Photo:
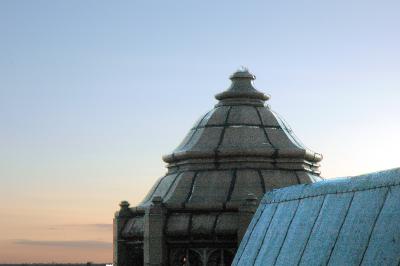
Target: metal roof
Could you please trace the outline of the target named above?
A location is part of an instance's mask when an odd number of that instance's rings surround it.
[[[168,163],[168,169],[178,168],[186,170],[213,169],[217,167],[226,169],[239,168],[257,168],[303,170],[319,175],[318,162],[322,160],[322,155],[308,149],[298,140],[289,126],[279,115],[271,110],[269,106],[264,104],[270,97],[255,88],[253,84],[255,76],[246,70],[240,70],[231,75],[231,86],[225,91],[215,96],[218,102],[213,109],[201,117],[189,132],[180,145],[170,154],[163,156],[164,161]]]
[[[296,137],[285,121],[265,104],[269,97],[255,88],[253,82],[255,76],[245,69],[235,72],[230,76],[231,84],[229,88],[216,96],[218,102],[213,109],[199,119],[179,146],[170,154],[163,158],[168,164],[168,173],[158,180],[139,206],[130,209],[134,215],[121,232],[124,237],[139,238],[143,236],[143,211],[150,207],[155,197],[161,197],[164,206],[168,208],[170,213],[177,212],[178,216],[168,215],[166,233],[173,236],[192,235],[206,235],[211,236],[221,233],[231,234],[236,231],[239,218],[237,212],[240,205],[251,194],[257,197],[257,202],[262,198],[266,191],[291,185],[315,182],[319,180],[319,163],[323,156],[306,148]],[[185,214],[199,212],[209,212],[209,215],[199,216]],[[224,211],[227,214],[217,214]],[[231,224],[227,223],[230,218]]]
[[[233,265],[399,265],[400,258],[400,168],[349,178],[323,181],[311,184],[301,185],[275,190],[265,195],[241,243],[235,258]]]

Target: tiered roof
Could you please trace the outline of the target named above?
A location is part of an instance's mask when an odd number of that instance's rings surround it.
[[[163,158],[168,164],[168,173],[159,179],[139,206],[129,209],[136,215],[126,225],[122,234],[128,238],[143,237],[143,214],[145,209],[152,205],[155,197],[159,197],[163,204],[171,213],[168,217],[165,233],[170,236],[191,237],[199,235],[211,238],[220,235],[235,235],[237,231],[238,208],[251,193],[259,201],[266,192],[273,189],[298,184],[314,182],[319,179],[319,162],[323,156],[306,148],[297,139],[290,128],[281,117],[271,110],[265,102],[270,97],[254,88],[253,83],[255,77],[247,70],[240,70],[231,75],[232,85],[225,91],[215,96],[218,102],[213,109],[205,114],[196,122],[183,141],[174,151]]]
[[[265,103],[270,97],[254,88],[253,83],[255,76],[246,70],[242,70],[234,73],[230,78],[232,83],[228,90],[216,95],[218,102],[215,107],[200,118],[187,135],[181,144],[170,154],[163,157],[164,161],[168,163],[170,169],[180,168],[189,170],[198,169],[209,169],[244,168],[249,167],[254,168],[304,170],[314,174],[319,174],[318,163],[322,158],[321,154],[316,153],[306,148],[296,137],[286,122]]]

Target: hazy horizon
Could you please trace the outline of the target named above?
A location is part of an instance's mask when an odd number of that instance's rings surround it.
[[[290,1],[286,2],[254,1],[249,2],[209,1],[194,3],[175,1],[120,1],[111,3],[104,1],[38,1],[4,0],[0,2],[0,125],[0,263],[43,262],[112,262],[112,219],[120,201],[127,200],[133,205],[138,203],[165,170],[161,157],[176,147],[196,120],[216,103],[214,95],[229,87],[229,75],[243,65],[257,76],[255,86],[272,97],[267,103],[286,119],[301,141],[309,148],[324,155],[320,168],[324,177],[351,176],[400,166],[397,154],[400,149],[398,134],[400,130],[400,34],[399,1]]]

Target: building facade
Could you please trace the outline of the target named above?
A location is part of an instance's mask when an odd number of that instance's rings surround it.
[[[230,265],[246,229],[263,195],[273,189],[299,184],[307,184],[320,180],[319,163],[323,156],[306,148],[295,136],[287,123],[266,104],[269,96],[255,89],[253,83],[255,76],[245,70],[240,70],[231,75],[231,86],[225,91],[215,96],[218,102],[213,109],[201,117],[190,130],[180,145],[171,153],[163,157],[168,169],[166,175],[159,179],[143,201],[137,207],[131,207],[127,201],[121,202],[119,211],[114,215],[114,265]]]

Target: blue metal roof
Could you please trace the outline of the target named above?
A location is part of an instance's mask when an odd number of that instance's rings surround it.
[[[241,243],[235,258],[233,265],[365,265],[399,265],[400,258],[400,168],[349,178],[323,181],[306,185],[298,185],[282,189],[275,190],[265,195]]]

